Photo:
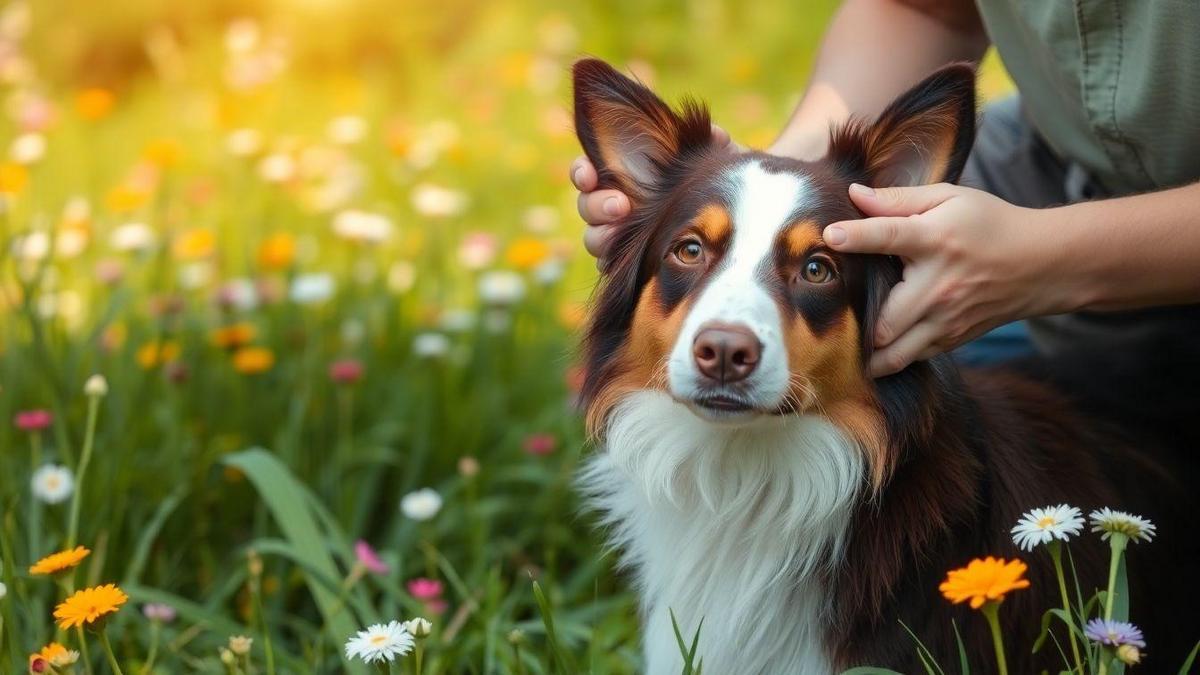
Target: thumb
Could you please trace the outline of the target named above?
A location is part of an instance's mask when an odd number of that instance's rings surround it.
[[[850,186],[849,195],[857,207],[869,216],[909,216],[925,212],[937,206],[956,194],[958,187],[954,185],[945,183],[907,187],[893,187],[873,188],[856,183]]]

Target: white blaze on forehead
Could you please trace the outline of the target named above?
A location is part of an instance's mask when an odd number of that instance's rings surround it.
[[[808,180],[794,173],[765,171],[759,162],[749,162],[733,169],[726,179],[732,218],[732,240],[718,270],[689,313],[672,352],[668,369],[668,378],[673,394],[688,399],[696,389],[699,378],[691,353],[696,334],[701,327],[711,322],[741,324],[751,329],[763,346],[759,365],[749,381],[747,394],[759,405],[775,406],[786,392],[789,374],[780,313],[760,274],[765,262],[769,265],[779,233],[788,223],[789,216],[803,203],[808,193]]]

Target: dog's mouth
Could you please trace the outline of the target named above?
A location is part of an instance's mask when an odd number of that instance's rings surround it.
[[[692,402],[698,407],[708,410],[727,413],[739,413],[750,412],[756,408],[742,396],[724,393],[715,393],[713,394],[703,394],[694,398]]]

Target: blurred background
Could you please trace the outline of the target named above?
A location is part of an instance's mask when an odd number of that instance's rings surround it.
[[[219,654],[232,634],[255,637],[242,671],[337,672],[359,668],[340,657],[345,638],[366,624],[421,615],[434,621],[423,670],[437,673],[562,672],[577,667],[600,673],[638,670],[636,607],[571,494],[571,476],[587,444],[571,400],[580,376],[571,357],[596,269],[583,250],[566,168],[578,153],[569,110],[569,65],[581,55],[597,55],[635,73],[671,101],[688,92],[708,100],[718,121],[749,145],[769,144],[797,100],[834,1],[502,2],[383,0],[197,0],[192,2],[39,0],[0,5],[0,543],[6,593],[0,603],[0,671],[24,672],[27,656],[58,635],[49,615],[62,589],[25,571],[33,561],[76,541],[92,550],[71,583],[117,583],[132,597],[107,630],[128,672],[233,672]],[[994,96],[1008,87],[1000,67],[988,63],[983,91]],[[86,398],[82,383],[95,372],[108,379],[106,396]],[[95,434],[88,432],[89,400],[97,403]]]

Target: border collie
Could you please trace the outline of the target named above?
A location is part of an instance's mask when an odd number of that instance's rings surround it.
[[[589,428],[601,445],[582,471],[580,483],[632,575],[641,598],[646,673],[676,675],[683,666],[669,613],[689,637],[703,621],[699,650],[706,674],[824,674],[863,664],[923,673],[907,625],[943,664],[958,663],[951,620],[956,621],[976,672],[989,672],[991,642],[982,616],[941,599],[937,586],[948,570],[985,555],[1018,556],[1008,532],[1025,509],[1066,502],[1087,510],[1106,505],[1138,512],[1159,523],[1160,539],[1132,547],[1133,614],[1151,642],[1145,672],[1177,668],[1197,634],[1197,607],[1184,597],[1197,585],[1194,538],[1178,524],[1183,492],[1168,470],[1141,447],[1131,451],[1051,388],[1012,369],[960,372],[947,356],[914,364],[896,375],[874,380],[864,372],[881,301],[903,274],[900,259],[836,253],[822,244],[822,227],[859,215],[846,195],[851,181],[879,187],[956,181],[972,145],[976,118],[973,68],[948,65],[900,97],[874,122],[854,122],[832,131],[829,154],[818,162],[802,162],[756,152],[734,153],[712,147],[708,109],[690,100],[675,112],[645,87],[590,58],[574,66],[575,120],[579,141],[599,172],[601,186],[627,192],[635,209],[619,226],[597,290],[584,343],[587,374],[583,395]],[[1027,653],[1045,610],[1060,604],[1046,554],[1026,554],[1032,588],[1014,593],[1002,608],[1012,673],[1062,668],[1052,644],[1036,656]],[[1106,581],[1107,549],[1098,541],[1081,541],[1072,551],[1087,596]]]

